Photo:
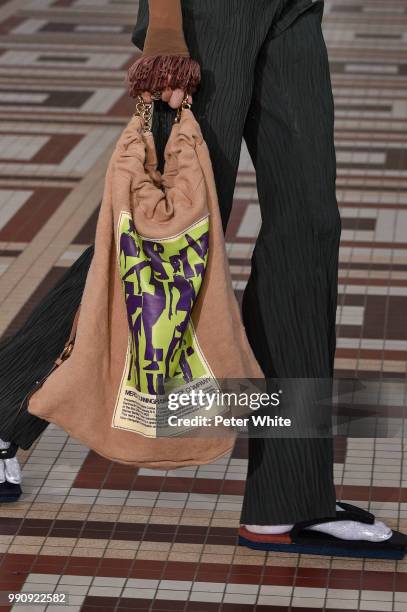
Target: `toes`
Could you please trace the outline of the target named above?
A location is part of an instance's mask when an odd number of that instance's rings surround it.
[[[371,536],[375,541],[379,541],[388,539],[392,535],[392,531],[387,525],[380,521],[375,521],[374,525],[368,526],[372,529],[370,529]]]
[[[376,542],[384,541],[390,538],[393,532],[383,523],[377,522],[372,525],[355,521],[334,521],[309,527],[310,530],[318,531],[345,540],[360,540]]]

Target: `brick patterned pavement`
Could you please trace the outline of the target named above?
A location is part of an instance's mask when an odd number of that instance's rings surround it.
[[[0,508],[0,590],[70,592],[69,610],[99,611],[150,610],[224,612],[332,610],[406,611],[407,607],[407,562],[371,561],[262,553],[235,546],[247,460],[244,440],[237,444],[232,455],[211,465],[169,472],[135,469],[108,462],[51,425],[29,452],[19,452],[24,465],[24,494],[20,502]],[[137,10],[137,0],[1,0],[0,13],[0,334],[10,334],[20,326],[34,305],[93,240],[105,169],[113,145],[133,109],[124,87],[125,70],[139,54],[129,41]],[[380,402],[395,420],[404,417],[407,357],[407,38],[407,3],[403,0],[326,0],[323,27],[330,57],[336,109],[337,185],[343,223],[339,284],[337,377],[354,376],[379,381],[384,395]],[[339,498],[369,509],[393,527],[407,531],[407,483],[402,436],[383,438],[337,438],[335,468]],[[226,238],[236,293],[240,296],[249,274],[250,257],[260,222],[254,171],[243,145],[233,215]],[[56,608],[50,605],[26,607],[30,611]]]

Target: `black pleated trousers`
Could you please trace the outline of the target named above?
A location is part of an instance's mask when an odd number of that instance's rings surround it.
[[[243,299],[243,318],[250,343],[266,377],[330,379],[333,375],[337,296],[338,254],[341,224],[335,192],[336,162],[334,143],[334,108],[327,51],[322,31],[323,1],[304,0],[182,0],[185,37],[192,57],[201,63],[202,81],[192,106],[211,154],[224,229],[227,225],[231,210],[242,140],[246,141],[255,168],[262,222],[252,259],[251,275]],[[249,438],[249,463],[241,520],[244,524],[284,524],[335,515],[335,493],[333,477],[333,441],[331,437],[279,438],[266,436]],[[172,125],[173,115],[165,104],[158,104],[153,126],[160,156]],[[147,0],[142,0],[132,41],[142,49],[148,18]]]

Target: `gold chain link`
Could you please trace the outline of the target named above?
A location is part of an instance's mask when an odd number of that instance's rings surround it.
[[[146,133],[152,131],[153,103],[146,103],[140,94],[136,102],[136,110],[134,115],[142,118],[143,122],[143,131]]]
[[[188,101],[188,93],[184,98],[181,105],[177,110],[176,118],[175,119],[175,123],[179,123],[181,118],[182,110],[187,109],[191,109],[191,105]]]
[[[147,133],[152,131],[153,107],[153,103],[147,103],[140,94],[136,99],[136,110],[134,115],[142,118],[143,122],[143,131]],[[177,110],[176,116],[174,122],[179,123],[181,118],[182,110],[187,109],[191,109],[191,105],[188,101],[188,95],[186,95],[181,105]],[[160,94],[156,91],[153,96],[153,100],[157,100],[160,99]]]

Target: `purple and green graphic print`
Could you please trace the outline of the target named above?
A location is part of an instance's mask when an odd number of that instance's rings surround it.
[[[157,240],[145,238],[139,235],[129,214],[122,212],[118,232],[119,241],[118,245],[120,274],[124,291],[130,335],[130,359],[127,384],[143,394],[162,395],[166,392],[168,382],[175,383],[174,379],[186,383],[208,375],[208,367],[197,344],[191,320],[191,313],[203,281],[208,257],[209,217],[202,219],[177,236]]]

